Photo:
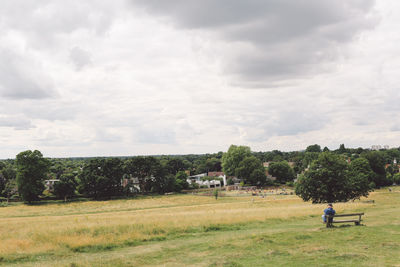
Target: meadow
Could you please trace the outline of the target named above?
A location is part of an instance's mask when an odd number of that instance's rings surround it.
[[[334,207],[338,213],[351,212],[366,212],[362,226],[339,225],[328,230],[321,222],[321,214],[326,205],[304,202],[295,195],[268,195],[265,199],[257,196],[228,194],[217,199],[210,196],[200,196],[188,194],[140,197],[133,199],[105,201],[87,201],[64,203],[57,202],[38,205],[27,205],[19,204],[0,208],[0,266],[184,266],[400,266],[400,187],[392,187],[393,190],[383,189],[371,193],[369,198],[345,203],[336,203]]]

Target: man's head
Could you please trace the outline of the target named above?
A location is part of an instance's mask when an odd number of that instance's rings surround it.
[[[334,206],[330,203],[329,202],[328,207],[332,208]]]

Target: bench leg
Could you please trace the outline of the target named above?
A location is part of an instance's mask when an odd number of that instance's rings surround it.
[[[329,228],[333,227],[333,217],[330,217],[330,215],[327,219],[327,227]]]
[[[355,225],[360,225],[360,221],[356,222],[355,221]]]

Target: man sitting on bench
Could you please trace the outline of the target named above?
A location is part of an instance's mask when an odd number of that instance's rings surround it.
[[[335,211],[333,208],[333,206],[330,202],[328,205],[328,206],[329,207],[324,210],[324,215],[322,215],[323,221],[325,223],[326,223],[327,217],[327,215],[335,215],[336,212]],[[333,217],[329,217],[329,220],[333,220]],[[331,221],[330,223],[332,223]]]

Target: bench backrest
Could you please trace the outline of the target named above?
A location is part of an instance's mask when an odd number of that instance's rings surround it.
[[[363,213],[354,213],[350,214],[339,214],[331,215],[327,215],[325,216],[339,217],[354,216],[361,216],[365,214]]]

